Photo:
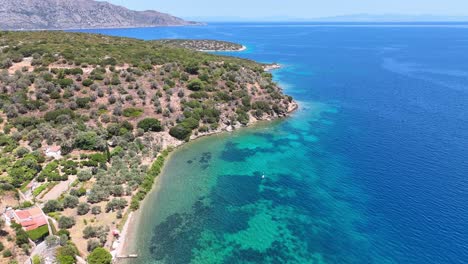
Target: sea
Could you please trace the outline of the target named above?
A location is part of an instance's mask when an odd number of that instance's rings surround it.
[[[152,193],[148,196],[138,222],[134,223],[130,252],[139,256],[128,263],[397,263],[423,264],[468,263],[468,24],[445,23],[393,24],[327,23],[211,23],[206,26],[87,30],[85,32],[145,39],[213,39],[237,42],[246,46],[246,51],[219,54],[246,58],[266,63],[279,63],[283,68],[273,71],[275,81],[301,105],[291,117],[193,141],[176,150],[171,156]]]

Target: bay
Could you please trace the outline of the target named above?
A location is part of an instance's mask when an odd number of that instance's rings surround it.
[[[284,67],[274,72],[275,79],[301,104],[300,109],[290,118],[197,140],[178,149],[170,158],[154,192],[147,199],[131,247],[140,257],[132,263],[465,263],[468,258],[468,150],[468,29],[466,24],[391,24],[379,25],[291,23],[217,23],[202,27],[85,30],[89,32],[146,39],[175,38],[217,39],[237,42],[249,47],[245,52],[228,54],[265,62],[278,62]]]

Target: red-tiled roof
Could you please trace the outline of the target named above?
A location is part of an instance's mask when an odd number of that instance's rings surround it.
[[[23,222],[21,224],[26,230],[27,231],[33,230],[37,228],[42,226],[47,225],[47,221],[43,215],[42,217],[38,217],[33,219],[34,220]]]
[[[35,219],[36,225],[39,227],[45,225],[47,225],[47,221],[45,217],[40,217],[42,218]]]
[[[61,147],[59,146],[48,146],[46,150],[49,152],[57,152],[61,150]]]
[[[47,224],[47,220],[45,216],[43,214],[41,209],[37,207],[35,207],[25,210],[16,210],[15,212],[16,216],[19,220],[19,224],[21,224],[27,231],[32,230],[33,230],[39,227]]]
[[[32,217],[41,216],[43,216],[42,211],[41,209],[37,207],[33,207],[33,208],[28,209],[28,211]]]
[[[18,210],[14,212],[16,213],[16,215],[20,220],[21,221],[29,219],[31,217],[31,213],[30,215],[29,211],[25,210]]]
[[[23,227],[28,227],[36,225],[36,222],[33,220],[25,220],[27,221],[22,221],[21,224]]]
[[[29,226],[23,228],[27,231],[29,231],[34,230],[40,227],[41,226],[43,225],[39,225],[36,224]]]

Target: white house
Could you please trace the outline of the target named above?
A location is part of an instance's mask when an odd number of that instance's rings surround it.
[[[61,147],[59,146],[47,146],[45,150],[45,154],[47,157],[51,157],[56,159],[60,159],[61,157]]]

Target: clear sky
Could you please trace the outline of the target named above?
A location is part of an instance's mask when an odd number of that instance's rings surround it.
[[[468,0],[227,0],[118,0],[106,0],[112,3],[122,5],[135,10],[145,10],[150,9],[168,13],[178,16],[186,18],[202,17],[206,18],[211,17],[219,18],[224,17],[233,17],[250,19],[255,18],[268,18],[275,17],[298,18],[315,18],[341,15],[364,14],[396,14],[415,15],[424,14],[448,16],[468,15]]]

